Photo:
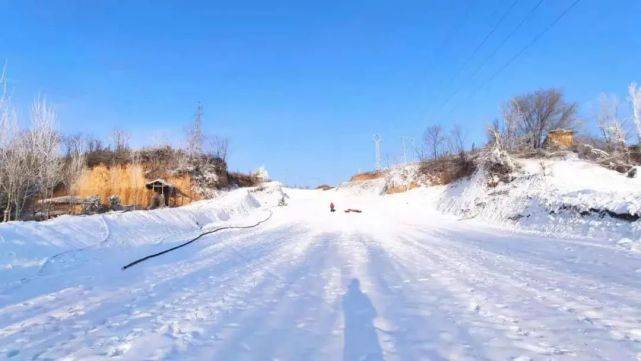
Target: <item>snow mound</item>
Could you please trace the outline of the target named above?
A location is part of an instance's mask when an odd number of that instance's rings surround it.
[[[430,184],[429,180],[420,173],[420,163],[409,164],[398,166],[381,171],[377,178],[362,180],[354,180],[342,183],[338,188],[350,192],[355,195],[377,195],[399,193],[404,192],[422,185],[426,185]]]
[[[372,179],[359,181],[353,181],[341,183],[336,189],[336,191],[341,192],[347,193],[355,196],[364,195],[381,195],[385,193],[386,185],[386,181],[384,177]]]
[[[641,238],[641,223],[638,219],[641,215],[641,179],[627,176],[572,156],[568,156],[563,159],[515,159],[518,169],[511,182],[499,182],[492,185],[484,171],[478,171],[471,177],[449,185],[442,192],[436,205],[439,210],[466,218],[479,218],[489,222],[514,227],[529,229],[566,236],[588,236],[616,240]]]
[[[179,241],[190,238],[215,225],[244,219],[268,201],[269,197],[256,190],[248,189],[239,189],[222,194],[219,198],[196,202],[183,207],[110,213],[87,216],[64,216],[44,222],[11,222],[0,225],[0,285],[13,282],[34,274],[52,272],[89,259],[93,249],[113,248],[118,250],[157,245],[170,241]],[[274,184],[270,189],[277,194],[280,186]]]
[[[267,207],[272,207],[278,205],[282,198],[286,199],[290,196],[284,191],[281,183],[273,181],[271,182],[266,182],[256,187],[250,188],[249,192],[262,206]]]
[[[399,167],[391,168],[386,172],[385,181],[385,194],[404,192],[417,187],[420,185],[425,185],[430,183],[420,174],[420,163],[414,163]]]
[[[261,166],[253,173],[254,175],[259,181],[264,182],[268,182],[270,179],[269,173],[268,173],[267,169],[263,166]]]

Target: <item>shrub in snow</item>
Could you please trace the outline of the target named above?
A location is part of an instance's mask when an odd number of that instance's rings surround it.
[[[122,208],[121,200],[119,196],[117,195],[112,195],[108,198],[109,202],[109,206],[110,210],[121,210]]]
[[[234,187],[251,187],[255,186],[261,182],[252,174],[245,174],[237,172],[233,172],[228,174],[229,180],[229,184]]]
[[[192,182],[192,190],[203,198],[207,199],[215,197],[218,194],[218,190],[230,186],[230,180],[228,176],[226,163],[220,158],[206,156],[202,156],[197,158],[193,158],[189,160],[175,173],[178,174],[185,173],[190,175]]]
[[[269,174],[264,166],[260,166],[253,174],[253,176],[260,182],[266,182],[270,180]]]
[[[482,153],[479,159],[482,169],[484,169],[487,175],[487,184],[491,187],[495,187],[499,182],[510,183],[514,178],[513,174],[517,169],[518,167],[511,157],[505,150],[501,148],[500,143],[496,142],[493,146]]]
[[[462,178],[471,176],[476,170],[476,164],[470,155],[464,152],[460,152],[458,156],[451,156],[439,158],[440,159],[422,161],[420,165],[419,172],[423,177],[427,178],[427,182],[424,183],[441,185],[442,184],[449,184]]]
[[[616,148],[610,147],[613,151],[607,152],[593,145],[585,143],[583,143],[576,146],[577,155],[582,159],[585,159],[597,163],[601,166],[622,173],[627,173],[632,169],[635,162],[633,155],[627,148],[623,147]]]
[[[416,165],[406,165],[408,166],[397,167],[389,169],[385,175],[384,193],[394,193],[403,192],[416,187],[422,182],[420,181],[421,175],[419,172],[419,167]]]
[[[83,209],[83,213],[99,213],[104,211],[104,208],[101,203],[101,198],[97,194],[86,199],[84,205]]]

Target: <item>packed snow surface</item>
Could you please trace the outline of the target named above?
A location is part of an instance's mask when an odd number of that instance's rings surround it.
[[[64,217],[41,223],[0,224],[0,359],[247,360],[404,360],[483,359],[502,360],[593,359],[632,360],[641,358],[641,254],[594,237],[562,237],[522,232],[438,212],[446,188],[418,189],[405,193],[381,196],[372,192],[359,192],[348,187],[330,191],[283,189],[272,183],[261,189],[238,189],[214,200],[174,209],[120,213],[86,217]],[[209,235],[188,246],[124,270],[120,268],[134,259],[173,246],[220,225],[247,225],[267,217],[271,210],[273,217],[257,228],[224,231]],[[329,201],[336,203],[338,212],[329,213]],[[361,209],[362,213],[343,213],[346,208]],[[275,207],[283,197],[288,206]]]

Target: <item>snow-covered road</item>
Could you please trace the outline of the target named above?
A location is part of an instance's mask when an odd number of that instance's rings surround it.
[[[409,193],[386,197],[351,194],[347,192],[289,190],[288,207],[276,207],[271,221],[255,229],[227,231],[204,237],[195,244],[122,271],[119,267],[136,258],[119,247],[76,252],[71,266],[38,275],[0,291],[0,359],[143,359],[290,360],[526,359],[629,360],[641,359],[641,256],[591,239],[557,239],[493,228],[438,213]],[[328,213],[329,200],[336,202],[340,212]],[[345,207],[363,209],[363,213],[343,213]],[[251,219],[264,217],[265,209],[256,209]]]

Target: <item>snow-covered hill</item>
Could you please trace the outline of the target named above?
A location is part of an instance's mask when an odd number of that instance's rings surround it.
[[[641,175],[633,178],[579,158],[570,153],[556,158],[534,159],[512,159],[517,168],[512,175],[513,181],[490,184],[489,177],[483,169],[479,169],[471,177],[462,179],[447,185],[431,185],[428,177],[420,173],[418,165],[414,164],[393,168],[383,172],[380,178],[370,180],[346,182],[338,188],[361,194],[384,194],[420,188],[414,191],[414,198],[430,201],[426,206],[465,219],[474,219],[488,224],[515,229],[535,231],[552,235],[570,237],[574,236],[591,237],[604,240],[630,250],[641,252]]]
[[[0,359],[184,360],[217,359],[251,360],[258,359],[310,360],[487,359],[633,360],[641,355],[641,255],[594,232],[567,237],[546,227],[556,224],[565,232],[585,218],[595,222],[616,222],[597,215],[573,215],[564,205],[634,212],[638,200],[634,181],[574,159],[554,160],[542,166],[524,159],[521,173],[511,183],[488,188],[478,176],[446,186],[419,187],[403,193],[381,195],[372,182],[366,188],[353,184],[329,190],[282,189],[276,182],[252,189],[236,189],[216,199],[179,208],[84,217],[64,217],[41,223],[0,224],[0,249],[3,270],[0,274]],[[208,235],[187,246],[122,271],[122,266],[140,257],[171,247],[217,225],[251,225],[271,212],[273,216],[260,227],[225,231]],[[633,221],[618,229],[636,237]],[[329,212],[329,202],[337,204],[338,212]],[[595,224],[577,229],[598,229],[605,226]],[[571,181],[577,174],[585,176],[581,181]],[[524,227],[546,235],[521,231]],[[611,190],[616,179],[621,189]],[[553,208],[563,212],[550,216]],[[284,198],[287,206],[276,206]],[[512,222],[514,214],[524,215]]]
[[[465,179],[443,188],[437,204],[439,210],[466,218],[478,218],[487,223],[522,229],[534,230],[557,236],[585,236],[617,242],[620,246],[641,252],[641,178],[630,178],[625,175],[569,155],[560,159],[518,159],[514,162],[520,167],[515,173],[513,181],[490,187],[482,171],[477,173],[469,179]]]

